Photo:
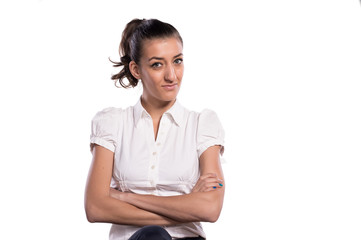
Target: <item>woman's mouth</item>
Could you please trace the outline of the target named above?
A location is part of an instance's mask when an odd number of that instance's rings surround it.
[[[176,83],[174,84],[162,85],[162,89],[163,88],[168,91],[171,91],[175,89],[178,84]]]

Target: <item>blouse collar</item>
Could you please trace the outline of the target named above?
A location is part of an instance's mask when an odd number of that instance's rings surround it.
[[[172,107],[166,111],[163,115],[169,116],[174,122],[176,125],[180,127],[182,125],[184,112],[183,113],[183,108],[181,104],[176,100]],[[151,117],[149,113],[145,110],[141,103],[141,102],[140,98],[136,104],[133,108],[134,116],[134,123],[137,128],[137,124],[138,125],[140,119],[146,117]]]

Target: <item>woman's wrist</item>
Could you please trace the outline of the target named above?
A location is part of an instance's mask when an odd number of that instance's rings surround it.
[[[112,188],[110,188],[110,192],[109,193],[110,197],[126,202],[126,198],[128,194]]]

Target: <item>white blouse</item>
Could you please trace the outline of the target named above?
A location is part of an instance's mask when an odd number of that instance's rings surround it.
[[[199,178],[199,157],[209,146],[222,145],[221,154],[223,154],[224,146],[224,131],[215,112],[206,109],[199,113],[187,110],[177,102],[162,116],[157,136],[155,140],[152,118],[142,106],[139,100],[135,106],[126,109],[114,108],[108,108],[97,113],[92,121],[91,142],[104,147],[114,152],[114,167],[111,186],[121,191],[142,194],[150,194],[160,196],[172,196],[190,193]],[[199,236],[206,237],[201,225],[198,221],[174,226],[164,227],[173,238],[194,237]],[[126,240],[140,227],[134,226],[113,224],[110,231],[110,240]]]

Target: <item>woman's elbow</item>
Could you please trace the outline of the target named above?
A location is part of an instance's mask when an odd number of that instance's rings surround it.
[[[86,203],[85,205],[85,209],[86,217],[88,221],[88,222],[93,223],[97,222],[96,221],[96,216],[95,211],[96,213],[94,206],[90,205],[92,204]]]
[[[95,202],[88,199],[86,199],[85,202],[85,211],[87,220],[91,223],[100,222],[100,210],[96,203]]]
[[[206,198],[204,204],[202,204],[202,220],[200,221],[213,223],[215,222],[219,219],[223,205],[223,194],[219,194],[215,192],[212,193],[210,192],[204,195]]]
[[[212,207],[207,209],[203,216],[203,220],[204,222],[208,222],[212,223],[216,222],[219,218],[221,211],[221,207],[217,206],[212,206]]]

